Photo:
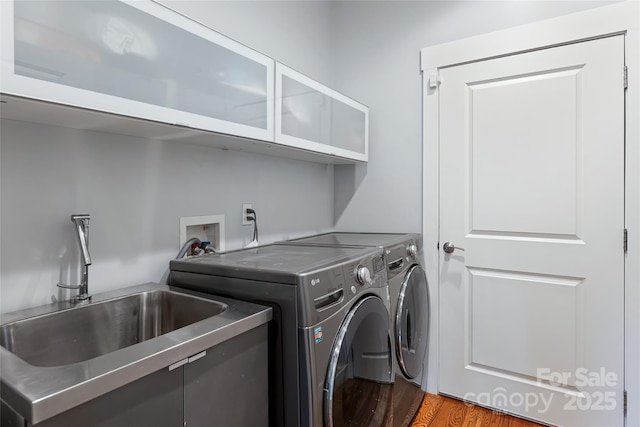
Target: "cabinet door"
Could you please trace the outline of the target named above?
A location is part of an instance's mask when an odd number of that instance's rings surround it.
[[[274,61],[158,3],[147,1],[81,1],[15,0],[1,2],[2,92],[14,95],[94,110],[263,140],[273,141]]]
[[[360,161],[368,161],[368,108],[361,104],[279,63],[276,66],[276,142],[295,147]]]
[[[68,427],[72,426],[95,427],[121,427],[125,426],[148,427],[183,427],[183,375],[181,369],[170,371],[166,368],[158,371],[60,414],[35,425],[39,427]]]
[[[265,427],[269,425],[268,358],[268,348],[267,325],[266,324],[235,337],[189,359],[195,359],[184,366],[184,405],[185,426],[192,427],[224,426],[229,427]]]

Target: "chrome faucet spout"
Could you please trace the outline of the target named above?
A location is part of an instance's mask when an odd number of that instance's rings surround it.
[[[80,284],[76,286],[72,286],[59,283],[56,286],[67,289],[77,289],[78,293],[72,300],[73,302],[80,303],[85,303],[90,301],[91,297],[88,292],[88,283],[89,267],[92,263],[89,251],[89,235],[89,225],[90,215],[86,214],[71,215],[71,220],[74,224],[80,248],[82,268],[82,275]]]

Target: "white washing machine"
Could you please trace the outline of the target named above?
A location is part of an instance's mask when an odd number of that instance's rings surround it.
[[[426,386],[426,361],[428,348],[430,305],[426,275],[422,265],[423,253],[422,237],[418,234],[376,233],[357,233],[335,232],[286,241],[281,243],[311,246],[329,246],[338,247],[351,246],[374,247],[382,248],[387,272],[391,303],[391,325],[394,352],[393,427],[405,427],[410,425],[421,404],[424,394],[422,386]]]
[[[317,247],[281,244],[170,261],[170,285],[262,304],[273,307],[273,319],[269,326],[270,425],[276,427],[340,427],[345,426],[392,427],[393,357],[389,327],[390,305],[383,251],[374,247]]]

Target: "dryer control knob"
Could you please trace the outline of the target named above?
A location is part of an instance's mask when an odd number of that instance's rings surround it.
[[[369,270],[367,267],[361,266],[359,265],[356,269],[356,277],[358,282],[362,285],[370,285],[372,282],[371,275]]]
[[[407,247],[407,251],[408,255],[414,258],[418,258],[417,257],[418,252],[417,247],[415,244],[412,244]]]

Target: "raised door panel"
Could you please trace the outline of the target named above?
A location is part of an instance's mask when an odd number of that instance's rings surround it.
[[[580,158],[579,131],[582,127],[580,113],[575,107],[580,101],[578,91],[583,66],[568,69],[552,70],[525,76],[510,76],[486,82],[474,82],[468,85],[469,121],[468,141],[470,152],[471,204],[470,233],[484,233],[576,236],[578,224]]]
[[[470,333],[467,358],[467,364],[494,371],[498,370],[520,378],[537,378],[539,368],[543,367],[555,372],[576,372],[580,366],[579,356],[584,344],[582,326],[585,322],[579,309],[585,287],[582,279],[469,268],[467,281],[469,285],[468,304],[470,308],[468,329]],[[573,376],[568,386],[575,386]]]
[[[2,92],[9,94],[166,123],[269,141],[273,141],[273,60],[217,33],[209,28],[154,2],[87,1],[68,1],[62,2],[17,0],[2,2]]]

